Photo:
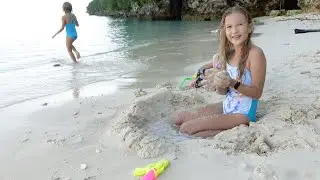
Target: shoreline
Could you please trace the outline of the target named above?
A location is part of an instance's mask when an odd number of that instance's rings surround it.
[[[294,35],[293,28],[297,27],[310,28],[317,27],[320,23],[312,20],[302,21],[298,19],[283,21],[277,21],[284,18],[266,18],[263,25],[256,27],[256,32],[263,34],[254,38],[254,42],[264,50],[268,60],[267,78],[259,115],[261,121],[250,128],[235,128],[218,136],[212,140],[208,139],[193,139],[180,142],[176,151],[148,159],[141,158],[134,149],[130,149],[121,137],[110,134],[110,129],[123,112],[140,99],[148,100],[142,96],[137,98],[137,89],[122,89],[109,94],[83,97],[73,100],[71,91],[66,94],[62,93],[17,104],[0,110],[0,116],[3,121],[1,132],[5,132],[5,136],[0,137],[0,145],[4,146],[0,151],[0,179],[62,179],[134,179],[131,172],[134,168],[146,165],[163,158],[168,158],[171,162],[170,168],[158,179],[202,179],[215,177],[219,179],[293,179],[317,179],[320,175],[320,162],[315,159],[320,159],[320,130],[319,115],[320,99],[319,95],[320,49],[316,46],[320,39],[316,33],[310,33],[298,35]],[[250,147],[256,144],[248,142],[255,132],[247,133],[247,130],[260,130],[272,135],[273,145],[279,145],[278,151],[262,156],[238,144],[244,142]],[[155,95],[158,88],[144,89],[150,96]],[[213,95],[206,101],[217,101],[223,97]],[[239,142],[234,137],[249,138]],[[81,169],[81,164],[87,164],[87,169]],[[316,19],[320,19],[320,15],[311,15]],[[217,141],[220,148],[213,146]],[[48,102],[47,107],[40,104]],[[230,140],[229,145],[223,140]],[[158,103],[160,109],[164,104]],[[185,171],[191,167],[192,171]],[[292,18],[301,16],[289,16]],[[140,101],[145,103],[149,101]]]

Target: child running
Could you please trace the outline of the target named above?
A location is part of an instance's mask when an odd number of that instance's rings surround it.
[[[199,71],[204,74],[208,86],[214,87],[213,89],[219,94],[226,95],[225,101],[215,104],[211,104],[199,109],[195,112],[191,112],[185,111],[177,113],[174,119],[174,124],[180,127],[180,132],[185,134],[204,137],[214,136],[220,132],[237,126],[241,124],[248,124],[256,121],[256,112],[258,104],[258,99],[262,96],[266,74],[266,59],[262,50],[251,42],[251,38],[253,31],[252,19],[249,13],[242,7],[236,6],[230,8],[223,14],[220,26],[220,37],[219,52],[217,56],[214,56],[213,62],[203,66]],[[211,70],[206,72],[206,68]]]
[[[72,12],[72,7],[71,3],[67,2],[64,2],[63,7],[62,7],[65,14],[66,15],[62,16],[62,23],[61,27],[56,34],[53,35],[52,38],[55,38],[56,35],[60,33],[66,28],[66,46],[69,54],[71,58],[74,62],[78,62],[76,60],[76,58],[77,57],[78,60],[80,58],[80,54],[73,45],[73,43],[77,38],[77,31],[75,26],[79,27],[79,24],[76,17]],[[76,57],[75,56],[74,53],[76,54]]]

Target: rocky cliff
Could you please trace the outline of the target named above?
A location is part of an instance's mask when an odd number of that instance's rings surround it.
[[[91,15],[125,16],[126,17],[136,17],[152,19],[168,19],[170,20],[177,19],[212,20],[220,17],[225,10],[230,6],[239,5],[246,7],[254,17],[257,16],[269,15],[272,10],[280,9],[300,9],[308,11],[320,10],[320,0],[149,0],[145,1],[129,0],[123,0],[127,3],[125,7],[118,4],[117,8],[112,8],[107,4],[112,4],[112,0],[94,0],[87,6],[87,13]],[[114,1],[120,2],[116,0]]]
[[[298,0],[298,6],[307,11],[320,11],[320,0]]]

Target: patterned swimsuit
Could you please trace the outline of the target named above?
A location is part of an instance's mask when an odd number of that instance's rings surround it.
[[[223,110],[224,114],[233,114],[238,113],[242,114],[247,115],[250,121],[252,122],[256,122],[256,113],[258,104],[258,100],[241,94],[237,91],[235,89],[229,88],[229,90],[226,95],[226,99],[223,102]],[[242,77],[242,84],[251,86],[250,85],[252,84],[251,73],[246,67],[244,73]],[[232,66],[227,63],[227,65],[226,69],[232,79],[237,79],[238,73],[238,67],[236,67]]]

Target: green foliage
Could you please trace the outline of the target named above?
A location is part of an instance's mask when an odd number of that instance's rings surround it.
[[[131,9],[133,4],[137,5],[140,7],[141,7],[146,4],[158,3],[162,1],[160,0],[92,0],[89,4],[87,8],[87,11],[90,13],[108,11],[121,11],[119,10],[130,11]]]

